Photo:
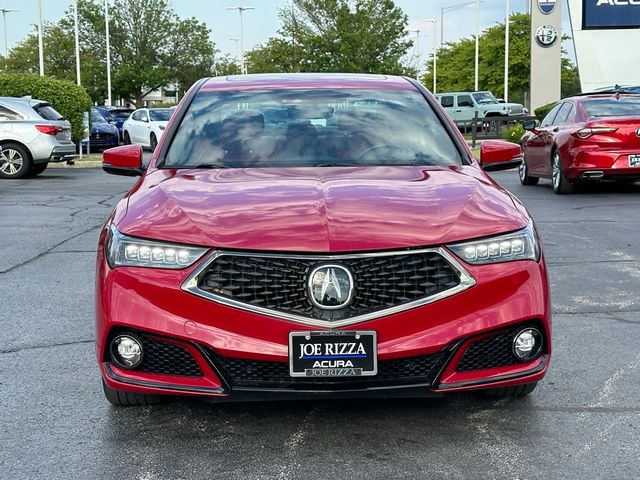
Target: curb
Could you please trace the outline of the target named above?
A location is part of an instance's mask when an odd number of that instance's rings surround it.
[[[56,163],[49,163],[48,168],[68,169],[71,168],[99,168],[103,165],[101,161],[76,161],[74,165],[69,165],[64,162]]]

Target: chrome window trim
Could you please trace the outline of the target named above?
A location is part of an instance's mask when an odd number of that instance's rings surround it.
[[[217,250],[207,255],[181,285],[182,290],[200,297],[231,307],[304,325],[332,329],[364,322],[423,306],[459,293],[470,288],[477,283],[471,275],[453,255],[442,247],[413,250],[332,255],[271,253],[238,251]],[[456,286],[429,296],[400,305],[357,316],[342,320],[330,321],[317,319],[270,309],[245,303],[202,290],[197,286],[201,278],[212,262],[224,255],[254,257],[290,259],[300,259],[322,261],[334,261],[346,259],[407,255],[420,253],[438,253],[454,268],[460,279],[460,283]],[[305,284],[300,288],[306,288]]]

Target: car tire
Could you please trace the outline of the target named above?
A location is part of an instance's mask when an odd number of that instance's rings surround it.
[[[32,166],[32,161],[29,152],[21,145],[14,143],[4,143],[0,148],[1,149],[0,162],[0,178],[11,179],[20,179],[26,177],[30,173]]]
[[[533,177],[528,175],[528,168],[524,157],[519,167],[519,177],[521,185],[529,186],[533,186],[539,183],[539,177]]]
[[[495,398],[499,397],[504,398],[519,398],[524,397],[528,395],[536,389],[537,383],[538,382],[532,383],[511,387],[507,387],[491,389],[484,390],[482,393],[488,397]]]
[[[44,164],[39,164],[33,165],[30,172],[30,176],[36,176],[40,174],[45,171],[48,165],[48,163],[42,163]]]
[[[152,395],[129,392],[113,389],[107,386],[103,379],[103,389],[106,399],[112,404],[116,406],[140,406],[157,404],[161,402],[161,397],[158,395]]]
[[[123,138],[123,142],[126,146],[127,145],[131,144],[131,141],[129,133],[126,131],[124,131]]]
[[[150,148],[151,152],[154,152],[157,146],[158,141],[157,140],[155,133],[151,133],[150,138]]]
[[[575,188],[575,183],[573,183],[566,178],[562,170],[562,164],[560,155],[557,151],[553,151],[551,160],[552,164],[552,183],[553,191],[557,194],[569,194],[574,192]]]

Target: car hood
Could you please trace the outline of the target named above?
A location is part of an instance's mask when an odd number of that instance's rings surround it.
[[[151,171],[130,194],[126,214],[116,215],[118,229],[127,235],[182,243],[236,249],[319,252],[339,252],[429,246],[516,230],[525,226],[529,220],[524,211],[516,206],[510,194],[498,187],[474,166],[443,168],[407,167],[351,167],[268,169],[163,169]]]

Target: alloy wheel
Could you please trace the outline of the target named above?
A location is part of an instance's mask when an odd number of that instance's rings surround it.
[[[556,152],[553,157],[552,168],[552,177],[553,187],[557,190],[560,186],[561,177],[560,160],[560,155]]]
[[[2,149],[0,156],[0,172],[1,172],[8,176],[12,176],[17,174],[21,169],[23,165],[24,160],[21,154],[16,150],[12,148]]]
[[[527,171],[526,164],[525,160],[523,159],[519,167],[519,176],[522,183],[524,183],[526,179],[527,175]]]

